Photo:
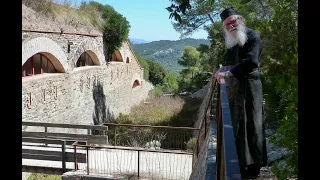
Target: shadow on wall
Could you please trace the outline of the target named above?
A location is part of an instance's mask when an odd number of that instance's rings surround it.
[[[93,115],[93,123],[94,125],[98,125],[107,122],[113,122],[114,120],[114,116],[110,111],[110,110],[106,108],[106,98],[104,94],[103,87],[100,83],[99,81],[97,85],[97,86],[94,87],[92,91],[93,91],[93,97],[95,105]],[[95,134],[99,134],[101,133],[97,130],[96,130],[92,133]]]

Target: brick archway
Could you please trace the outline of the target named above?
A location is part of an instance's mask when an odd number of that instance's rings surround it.
[[[139,74],[137,73],[136,73],[132,76],[131,83],[131,88],[138,87],[136,86],[141,86],[141,78]]]
[[[29,58],[38,53],[42,53],[46,55],[56,66],[60,72],[66,72],[70,70],[70,66],[69,66],[67,61],[67,57],[64,52],[58,44],[52,40],[48,38],[44,37],[39,37],[23,41],[22,44],[22,66]]]
[[[85,52],[89,54],[94,64],[95,65],[99,65],[103,64],[102,62],[103,58],[100,53],[101,51],[98,47],[95,42],[89,39],[85,39],[80,45],[79,44],[76,50],[75,56],[73,58],[73,64],[75,67],[77,60],[78,62],[79,57]]]

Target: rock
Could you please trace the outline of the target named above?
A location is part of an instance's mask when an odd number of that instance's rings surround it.
[[[276,150],[269,153],[268,154],[268,165],[269,165],[278,160],[282,159],[288,154],[288,150],[285,148],[280,148],[276,149]]]
[[[268,137],[274,134],[274,131],[270,129],[265,129],[265,135]]]
[[[272,153],[270,152],[274,151],[274,145],[270,142],[269,138],[266,138],[266,144],[267,150],[267,154]]]

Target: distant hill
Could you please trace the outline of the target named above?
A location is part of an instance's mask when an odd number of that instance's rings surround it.
[[[201,44],[205,44],[209,45],[210,41],[205,39],[201,39],[185,38],[187,39],[178,40],[174,41],[166,40],[155,41],[147,43],[141,44],[133,44],[133,48],[135,52],[142,56],[159,63],[160,64],[167,70],[172,73],[178,74],[184,67],[180,66],[178,63],[178,59],[180,58],[182,53],[185,46],[192,46],[196,48],[197,47]]]
[[[132,44],[139,44],[148,43],[151,42],[143,39],[133,38],[129,38]]]

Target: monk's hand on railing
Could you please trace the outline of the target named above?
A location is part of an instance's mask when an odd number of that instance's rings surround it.
[[[218,83],[221,84],[225,84],[225,78],[229,78],[229,77],[234,75],[229,71],[225,71],[227,72],[219,72],[215,73],[215,77]]]

